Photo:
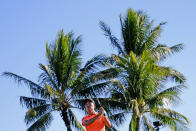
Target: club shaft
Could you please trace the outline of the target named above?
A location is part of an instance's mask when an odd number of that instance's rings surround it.
[[[101,104],[95,93],[93,86],[89,78],[88,79],[89,81],[94,94],[96,98],[99,105],[100,107],[101,105]]]

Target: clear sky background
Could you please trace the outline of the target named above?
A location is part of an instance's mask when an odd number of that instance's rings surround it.
[[[65,32],[74,31],[76,35],[82,35],[83,40],[82,44],[83,56],[83,61],[85,62],[96,54],[102,53],[109,54],[113,52],[109,42],[105,37],[100,29],[98,24],[101,19],[110,26],[114,34],[120,38],[120,27],[119,16],[120,14],[125,15],[128,8],[132,8],[135,10],[144,10],[155,22],[155,24],[165,21],[168,23],[164,28],[160,41],[160,43],[171,45],[181,43],[185,43],[185,49],[180,53],[169,58],[164,64],[172,67],[182,72],[186,76],[187,80],[188,89],[184,91],[182,97],[183,102],[174,108],[188,117],[191,122],[190,131],[196,131],[196,95],[195,97],[196,87],[195,70],[196,64],[195,60],[196,54],[196,38],[195,33],[196,29],[195,25],[196,21],[196,1],[192,0],[166,0],[162,1],[154,0],[0,0],[0,73],[7,71],[21,75],[36,82],[38,77],[41,72],[38,66],[39,63],[46,64],[45,51],[45,47],[46,41],[50,43],[54,41],[58,30],[64,29]],[[24,117],[26,109],[21,107],[19,103],[19,96],[24,95],[29,95],[28,89],[25,87],[20,87],[11,80],[1,77],[0,78],[0,131],[23,131],[27,128],[24,122]],[[65,131],[66,129],[59,115],[55,115],[54,120],[48,131]],[[124,131],[128,130],[128,123],[125,123],[118,131]],[[163,128],[162,131],[169,131]]]

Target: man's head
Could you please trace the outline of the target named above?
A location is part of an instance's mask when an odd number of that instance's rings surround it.
[[[93,99],[86,99],[85,102],[85,106],[86,110],[88,113],[93,112],[94,112],[95,107],[95,103]]]

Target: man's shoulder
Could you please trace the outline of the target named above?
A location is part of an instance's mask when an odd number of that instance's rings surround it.
[[[90,116],[87,115],[83,117],[82,120],[82,121]]]
[[[88,114],[82,118],[82,120],[96,116],[98,113],[96,111],[94,115],[90,115]]]

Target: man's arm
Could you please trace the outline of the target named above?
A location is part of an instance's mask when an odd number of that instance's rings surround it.
[[[88,120],[84,120],[83,125],[86,126],[90,125],[92,123],[97,119],[98,119],[98,118],[101,114],[100,113],[98,114],[94,117]]]
[[[104,109],[103,106],[102,108],[101,106],[99,111],[103,113],[104,111],[106,114],[104,114],[106,115],[102,114],[104,119],[104,121],[107,127],[111,127],[111,124],[109,118],[108,119],[107,114]]]
[[[104,121],[105,121],[107,127],[111,127],[111,125],[110,121],[108,117],[104,117]]]

